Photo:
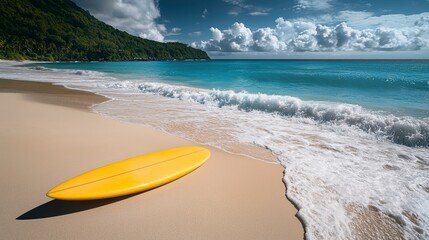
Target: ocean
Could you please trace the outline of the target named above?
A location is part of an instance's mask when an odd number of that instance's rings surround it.
[[[208,61],[55,63],[46,63],[3,67],[0,72],[0,78],[19,79],[54,82],[71,88],[87,90],[109,97],[110,101],[92,107],[93,111],[105,116],[119,120],[143,124],[204,144],[214,146],[229,152],[246,155],[262,161],[274,163],[264,152],[271,151],[275,157],[274,161],[285,167],[284,183],[287,187],[286,196],[298,209],[298,216],[305,225],[306,239],[429,239],[429,61],[343,61],[337,60],[321,61],[271,60],[212,60]]]

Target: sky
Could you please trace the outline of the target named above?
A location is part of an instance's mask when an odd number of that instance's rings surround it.
[[[119,29],[140,37],[162,42],[178,41],[206,51],[213,58],[228,58],[232,59],[253,58],[268,58],[272,59],[297,58],[429,58],[429,0],[204,0],[72,0],[79,6],[87,10],[95,17]]]

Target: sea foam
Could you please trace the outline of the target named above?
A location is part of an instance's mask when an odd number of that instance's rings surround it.
[[[216,90],[208,91],[157,83],[144,83],[136,84],[132,82],[126,82],[126,84],[135,86],[124,86],[125,88],[136,87],[141,91],[147,93],[151,93],[167,97],[177,98],[183,100],[188,100],[204,104],[213,104],[219,107],[228,106],[235,106],[238,110],[249,111],[260,111],[268,113],[273,113],[282,116],[304,118],[308,118],[324,124],[335,124],[340,125],[344,124],[388,139],[396,143],[408,146],[418,146],[429,147],[429,119],[419,119],[412,117],[398,117],[391,115],[379,113],[367,110],[357,105],[340,103],[326,102],[304,101],[295,97],[275,95],[259,94],[252,94],[244,91],[240,92]]]

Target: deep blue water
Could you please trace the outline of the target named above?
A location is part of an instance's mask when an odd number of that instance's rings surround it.
[[[105,62],[83,63],[56,63],[42,64],[46,67],[66,69],[77,69],[99,71],[122,80],[147,80],[179,85],[183,85],[207,89],[246,91],[250,93],[260,93],[293,96],[306,100],[327,101],[357,104],[372,110],[381,110],[399,116],[429,117],[429,61],[299,61],[255,60],[247,61],[213,60],[211,61],[184,61],[162,62]]]

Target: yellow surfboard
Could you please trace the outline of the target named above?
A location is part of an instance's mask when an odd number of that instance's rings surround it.
[[[90,171],[68,180],[51,189],[46,196],[56,199],[65,200],[92,200],[117,197],[149,190],[165,184],[177,179],[189,173],[202,165],[210,156],[209,150],[196,146],[190,146],[171,149],[152,153],[124,160]]]

